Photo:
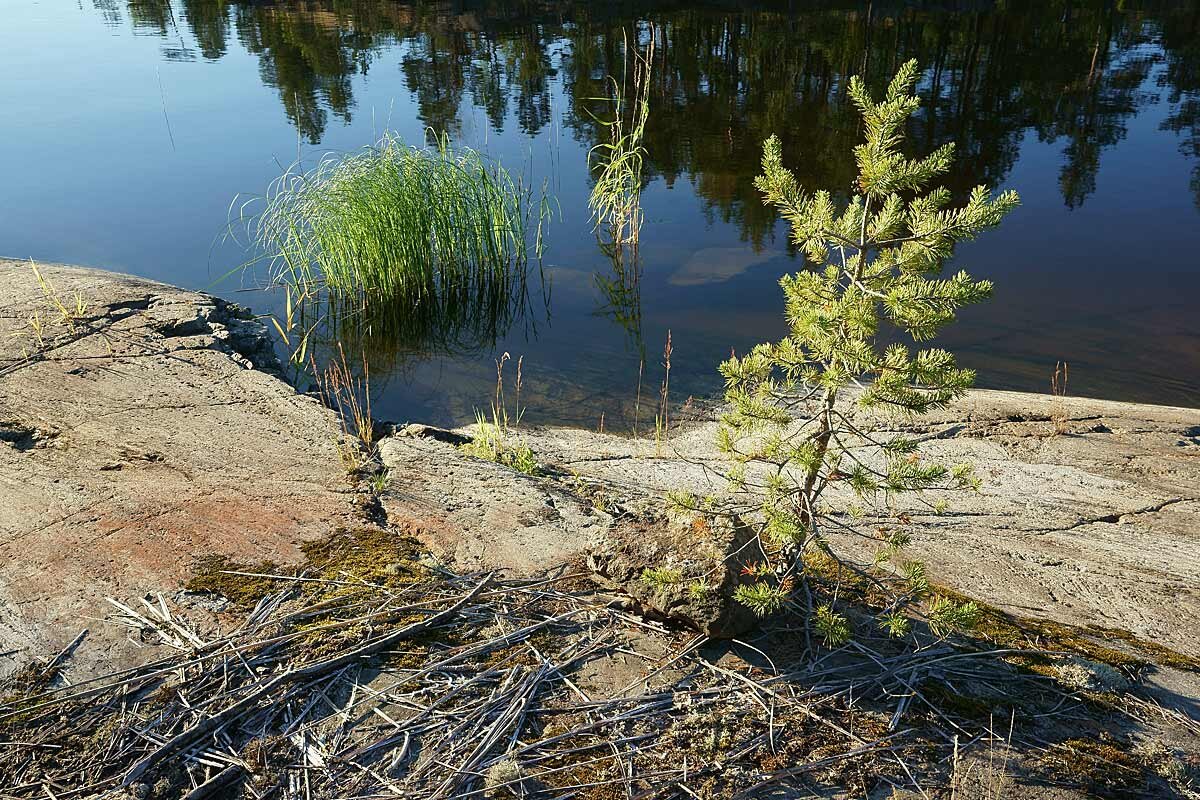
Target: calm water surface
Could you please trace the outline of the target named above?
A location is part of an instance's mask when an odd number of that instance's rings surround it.
[[[248,257],[226,234],[233,198],[261,195],[282,166],[368,145],[386,128],[415,143],[429,127],[488,154],[537,183],[546,179],[562,210],[550,233],[544,286],[535,280],[526,312],[509,326],[481,324],[436,343],[377,336],[366,343],[379,417],[462,422],[488,401],[497,353],[524,356],[524,397],[532,420],[626,427],[643,359],[647,394],[658,386],[663,341],[671,330],[673,400],[715,393],[717,360],[784,332],[778,277],[803,265],[789,250],[785,229],[752,189],[763,137],[778,132],[788,161],[809,188],[848,188],[859,124],[843,93],[847,76],[862,72],[878,87],[910,56],[921,61],[923,108],[910,130],[910,145],[923,154],[948,138],[959,142],[959,161],[946,183],[960,194],[979,182],[1020,191],[1024,204],[1000,229],[959,250],[955,263],[997,283],[994,301],[968,311],[942,340],[991,387],[1045,391],[1056,360],[1070,361],[1072,394],[1200,407],[1200,4],[1192,2],[722,3],[389,2],[311,0],[301,3],[224,0],[0,0],[0,105],[6,116],[0,202],[0,254],[100,266],[215,292],[270,314],[283,303],[278,293],[261,292],[262,275],[234,269]],[[622,73],[624,33],[645,40],[652,23],[658,38],[649,127],[640,276],[620,271],[599,247],[588,223],[586,151],[603,135],[590,115],[605,75]]]

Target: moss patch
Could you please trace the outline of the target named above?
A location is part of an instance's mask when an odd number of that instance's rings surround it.
[[[211,593],[225,597],[241,609],[251,608],[266,595],[278,589],[284,581],[262,575],[314,578],[324,582],[308,582],[304,587],[317,599],[358,591],[356,584],[401,588],[426,578],[429,572],[419,561],[423,549],[417,540],[384,529],[363,527],[351,529],[339,528],[326,537],[301,544],[304,561],[296,565],[281,566],[273,562],[243,563],[221,556],[203,557],[194,563],[192,576],[184,586],[189,591]]]
[[[265,561],[254,564],[234,561],[225,556],[202,556],[193,563],[193,574],[184,585],[188,591],[214,594],[225,598],[241,609],[252,608],[260,599],[278,588],[279,580],[232,573],[239,572],[263,574],[288,574],[277,563]]]
[[[992,606],[973,600],[980,609],[979,622],[968,635],[1005,648],[1071,652],[1124,671],[1133,676],[1150,664],[1166,665],[1191,671],[1200,671],[1200,659],[1183,655],[1158,644],[1142,640],[1128,632],[1094,626],[1078,627],[1051,621],[1015,617]],[[965,602],[973,599],[951,589],[936,587],[935,592],[957,602]],[[1101,641],[1116,639],[1136,652],[1113,648]]]
[[[419,561],[424,550],[417,540],[386,530],[375,528],[338,529],[329,537],[304,543],[300,548],[305,557],[305,575],[332,581],[362,582],[399,589],[428,577],[428,571]]]
[[[1150,777],[1147,767],[1129,753],[1129,746],[1104,731],[1097,738],[1080,737],[1067,740],[1052,748],[1045,757],[1044,766],[1050,768],[1056,777],[1064,778],[1092,790],[1141,793]]]

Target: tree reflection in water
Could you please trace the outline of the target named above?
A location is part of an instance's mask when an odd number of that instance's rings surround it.
[[[424,122],[435,130],[457,133],[465,100],[484,111],[494,129],[501,130],[512,106],[522,131],[533,135],[551,122],[551,81],[561,69],[569,100],[566,122],[578,138],[594,144],[601,133],[585,108],[588,99],[603,95],[603,77],[624,71],[623,35],[641,22],[653,22],[661,32],[661,68],[656,67],[653,116],[646,131],[649,176],[692,179],[712,214],[738,225],[745,239],[760,243],[772,234],[775,213],[758,201],[749,182],[757,170],[757,143],[777,131],[807,186],[845,186],[853,176],[843,155],[857,136],[857,122],[842,91],[846,77],[859,72],[878,85],[903,61],[915,56],[926,70],[920,88],[926,106],[909,133],[925,151],[950,138],[960,142],[960,161],[949,182],[954,190],[1004,183],[1026,131],[1067,145],[1059,183],[1065,203],[1077,207],[1092,193],[1103,152],[1124,137],[1129,119],[1144,105],[1165,100],[1172,109],[1164,128],[1182,135],[1182,150],[1200,161],[1200,6],[1169,2],[1118,4],[1102,0],[911,8],[899,3],[770,3],[670,2],[602,4],[491,0],[423,3],[329,0],[293,4],[221,0],[130,0],[93,0],[114,25],[127,13],[138,31],[161,35],[172,57],[220,59],[234,38],[259,58],[261,80],[277,89],[286,115],[310,143],[320,142],[330,114],[349,120],[355,108],[350,76],[367,73],[390,46],[404,45],[401,67]],[[180,26],[190,29],[200,53],[178,47]],[[1166,64],[1153,89],[1146,89],[1148,74],[1159,61]]]

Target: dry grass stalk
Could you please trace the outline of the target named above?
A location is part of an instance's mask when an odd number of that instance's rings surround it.
[[[1065,434],[1069,429],[1069,413],[1066,406],[1067,386],[1069,371],[1068,363],[1064,361],[1058,361],[1051,377],[1051,395],[1056,398],[1051,416],[1055,432],[1060,435]]]
[[[57,313],[60,322],[69,326],[73,327],[85,320],[89,305],[84,299],[81,292],[75,291],[69,299],[65,300],[53,284],[38,268],[35,262],[30,259],[30,266],[42,292],[43,296]]]
[[[662,446],[669,438],[669,401],[671,360],[673,349],[671,331],[668,329],[663,354],[664,379],[660,385],[658,410],[655,420],[655,433],[656,455],[662,456]]]
[[[643,378],[645,362],[644,358],[639,360],[639,365],[637,387],[635,399],[633,433],[635,438],[639,438],[639,429],[640,409],[642,393]]]
[[[358,376],[349,367],[343,347],[339,341],[337,358],[331,360],[323,371],[318,368],[314,359],[309,359],[323,402],[338,413],[344,441],[347,437],[358,444],[339,443],[339,451],[348,470],[352,471],[361,466],[364,450],[368,457],[375,452],[374,422],[371,411],[369,366],[364,352],[362,360],[362,376]]]
[[[35,308],[30,312],[25,325],[36,346],[37,351],[45,351],[53,334],[52,326],[59,325],[65,326],[69,331],[81,326],[88,321],[89,304],[77,289],[68,299],[64,297],[49,278],[41,270],[31,258],[29,265],[44,299],[49,306],[45,308]],[[34,355],[27,351],[23,354],[26,360]]]

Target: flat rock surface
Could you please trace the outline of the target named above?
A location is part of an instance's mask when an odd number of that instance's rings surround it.
[[[869,420],[876,431],[901,430],[924,441],[921,452],[944,462],[972,461],[984,483],[979,493],[947,494],[948,510],[938,515],[925,506],[900,502],[912,519],[909,556],[925,562],[933,579],[1010,612],[1070,624],[1118,628],[1184,653],[1200,653],[1200,410],[993,391],[976,391],[953,407],[908,424],[886,419]],[[721,492],[724,461],[715,447],[716,422],[699,422],[672,436],[666,444],[574,430],[527,431],[524,439],[540,457],[580,474],[636,493],[684,489],[700,494]],[[829,537],[869,558],[857,537]]]
[[[610,515],[582,501],[559,483],[525,475],[503,466],[464,455],[455,444],[419,433],[389,436],[380,443],[380,456],[389,473],[389,488],[381,500],[390,523],[418,536],[440,556],[453,560],[462,569],[502,569],[511,574],[528,576],[575,559],[600,543],[612,520]]]
[[[260,367],[274,364],[262,327],[220,300],[146,280],[93,270],[38,265],[51,288],[40,284],[28,262],[0,261],[0,674],[25,660],[54,653],[87,627],[91,631],[74,664],[83,671],[115,669],[142,657],[120,629],[103,622],[109,596],[141,607],[136,598],[155,592],[173,593],[197,556],[222,553],[237,558],[287,560],[298,555],[297,543],[347,521],[352,511],[344,474],[335,450],[336,419],[323,406]],[[76,320],[64,320],[58,302],[75,312],[77,296],[85,307]]]

